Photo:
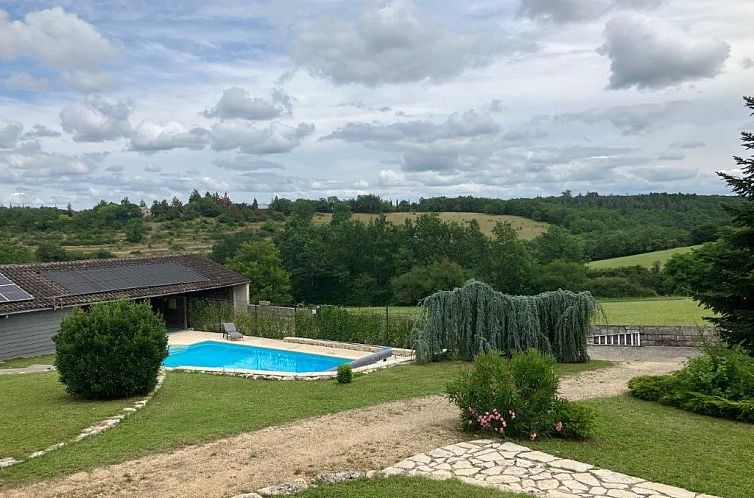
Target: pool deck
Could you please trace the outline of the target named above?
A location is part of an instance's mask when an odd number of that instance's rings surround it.
[[[223,343],[231,343],[235,345],[260,347],[343,358],[354,360],[372,353],[357,345],[350,345],[341,343],[343,347],[337,347],[338,343],[331,343],[324,345],[256,337],[252,336],[244,336],[243,340],[229,341],[220,333],[197,331],[181,331],[168,333],[168,342],[170,346],[190,345],[206,341],[211,341]],[[249,370],[201,367],[176,367],[180,370],[191,370],[211,373],[235,375],[258,378],[284,380],[314,380],[335,377],[335,371],[304,373]],[[354,369],[355,372],[367,372],[411,361],[414,358],[404,355],[400,349],[396,354],[387,360]]]

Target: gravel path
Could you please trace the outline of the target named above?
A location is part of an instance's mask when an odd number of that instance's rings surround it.
[[[465,435],[457,431],[457,411],[441,396],[432,396],[412,400],[395,402],[297,421],[204,444],[191,446],[169,453],[149,455],[145,457],[7,491],[2,496],[14,497],[93,496],[123,496],[166,497],[197,496],[210,497],[229,496],[298,477],[328,471],[348,469],[363,470],[379,469],[410,456],[464,440]],[[561,393],[571,399],[616,395],[625,391],[627,381],[637,375],[668,372],[680,366],[680,361],[627,362],[608,368],[567,377],[561,384]]]

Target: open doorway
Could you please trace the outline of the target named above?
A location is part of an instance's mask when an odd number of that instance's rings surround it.
[[[188,326],[187,313],[187,304],[186,296],[182,295],[167,296],[151,298],[150,302],[153,309],[161,314],[165,321],[169,332],[180,330],[186,330]]]

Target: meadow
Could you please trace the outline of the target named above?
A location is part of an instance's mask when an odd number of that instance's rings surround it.
[[[479,224],[482,233],[489,236],[498,222],[510,223],[521,240],[530,240],[547,231],[548,224],[519,216],[507,215],[496,215],[468,212],[439,212],[438,215],[443,221],[454,222],[461,224],[465,224],[472,220],[476,220]],[[394,224],[402,224],[407,220],[415,221],[419,216],[429,214],[424,212],[394,212],[384,214],[387,220]],[[354,213],[351,218],[366,222],[379,216],[379,214],[361,213]],[[317,213],[314,219],[315,223],[328,223],[333,216],[328,213]]]
[[[701,245],[691,246],[681,247],[664,250],[642,253],[634,255],[593,261],[588,264],[589,268],[594,270],[605,269],[629,266],[642,266],[650,269],[656,261],[663,265],[673,254],[684,254],[701,247]]]
[[[704,318],[715,314],[701,307],[693,299],[686,297],[657,297],[655,298],[599,300],[605,314],[605,319],[597,322],[615,325],[670,325],[705,326],[709,324]],[[418,315],[420,308],[407,306],[397,307],[388,307],[388,313],[394,315],[404,315],[409,314]],[[348,309],[361,313],[376,313],[385,314],[385,307],[353,307]]]

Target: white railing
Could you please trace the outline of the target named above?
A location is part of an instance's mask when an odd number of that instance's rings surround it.
[[[591,336],[591,341],[592,345],[601,346],[616,346],[639,347],[641,346],[641,334],[638,332],[632,332],[628,333],[609,334],[597,335]]]

